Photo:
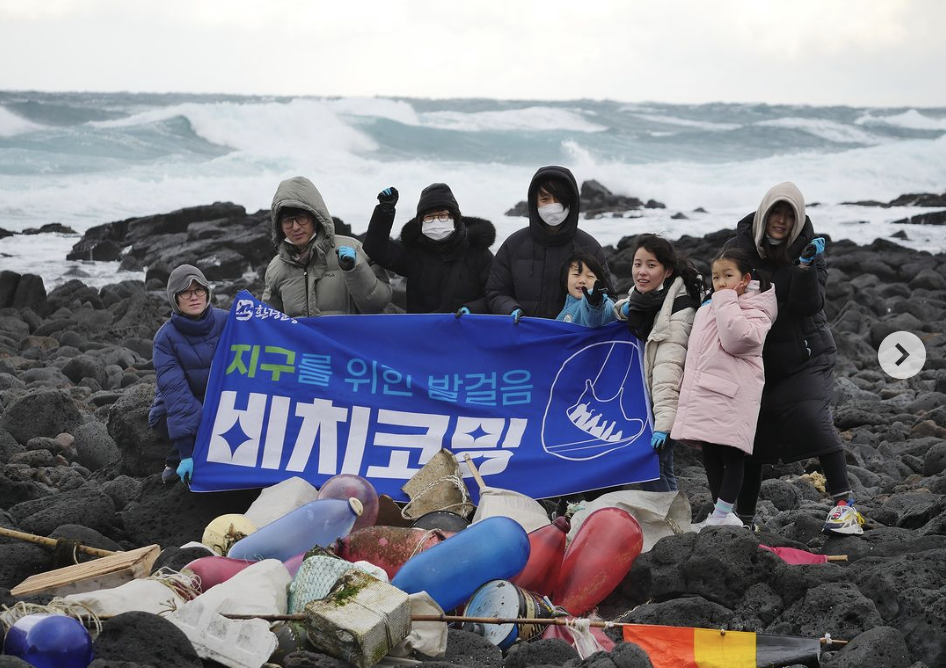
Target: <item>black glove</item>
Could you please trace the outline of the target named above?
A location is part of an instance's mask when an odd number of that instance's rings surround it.
[[[384,189],[376,196],[382,208],[389,209],[393,209],[399,198],[398,190],[392,186]]]
[[[603,281],[599,280],[596,280],[591,293],[583,285],[582,291],[589,304],[594,307],[600,306],[608,292]]]

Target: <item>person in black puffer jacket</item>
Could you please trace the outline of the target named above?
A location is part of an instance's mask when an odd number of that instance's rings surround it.
[[[768,273],[776,290],[779,314],[766,338],[763,350],[765,381],[753,451],[746,459],[743,486],[737,501],[737,515],[746,523],[751,524],[761,486],[763,464],[798,461],[816,457],[820,460],[827,488],[835,503],[824,525],[824,531],[842,534],[862,534],[863,517],[854,507],[854,498],[848,478],[844,450],[834,425],[831,410],[837,349],[823,310],[828,271],[824,258],[825,240],[815,236],[811,220],[806,216],[804,197],[794,184],[787,182],[773,187],[766,194],[756,212],[748,215],[738,223],[735,237],[726,243],[745,249],[749,253],[755,269]]]
[[[558,166],[541,167],[534,176],[528,190],[529,226],[515,232],[506,239],[497,252],[486,290],[491,313],[511,315],[517,320],[522,315],[555,319],[565,300],[565,293],[560,280],[561,269],[566,260],[576,252],[585,252],[595,257],[603,268],[605,276],[598,277],[606,283],[611,279],[604,254],[600,245],[592,236],[578,228],[580,205],[578,184],[569,169]]]
[[[403,226],[399,241],[388,238],[394,222],[398,194],[395,188],[387,188],[378,195],[379,204],[375,207],[363,244],[364,250],[377,264],[406,278],[406,304],[408,313],[489,313],[484,290],[494,256],[489,248],[495,241],[496,233],[493,224],[487,220],[462,215],[451,189],[444,183],[435,183],[426,187],[420,195],[415,216]]]

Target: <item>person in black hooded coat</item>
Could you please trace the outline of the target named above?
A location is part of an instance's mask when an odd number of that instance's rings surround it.
[[[833,422],[831,403],[834,393],[833,371],[836,364],[837,350],[823,310],[828,271],[823,255],[824,239],[816,238],[811,220],[806,215],[803,195],[794,184],[785,182],[771,188],[763,199],[758,210],[738,222],[735,237],[728,242],[748,251],[756,269],[767,273],[775,287],[778,306],[778,316],[766,338],[763,350],[765,381],[753,451],[746,461],[743,486],[737,502],[737,513],[744,522],[751,524],[762,482],[762,465],[819,457],[829,492],[836,503],[825,522],[824,531],[846,534],[862,534],[863,517],[856,511],[847,472],[843,447]],[[815,254],[809,258],[802,255],[809,247]]]
[[[396,188],[387,188],[378,195],[379,203],[373,212],[363,244],[364,250],[377,264],[406,278],[406,310],[410,313],[430,313],[457,312],[461,309],[474,313],[489,313],[484,290],[494,256],[488,248],[496,241],[495,227],[487,220],[462,215],[451,189],[444,183],[434,183],[424,189],[419,199],[415,217],[403,226],[399,241],[389,238],[394,221],[398,196]]]
[[[491,312],[495,314],[513,314],[555,319],[560,311],[565,300],[565,293],[560,280],[563,265],[574,252],[590,253],[603,267],[605,275],[599,278],[607,284],[610,277],[605,257],[600,245],[590,234],[578,229],[580,206],[578,184],[569,169],[558,166],[549,166],[538,169],[528,189],[529,226],[515,232],[506,239],[497,252],[486,290]],[[539,203],[540,196],[552,198]]]

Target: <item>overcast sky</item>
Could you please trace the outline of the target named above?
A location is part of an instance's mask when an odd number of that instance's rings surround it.
[[[479,97],[510,99],[568,99],[585,98],[690,103],[718,101],[889,106],[946,106],[946,38],[946,3],[941,0],[529,0],[335,0],[0,0],[0,90],[183,92],[336,96]]]

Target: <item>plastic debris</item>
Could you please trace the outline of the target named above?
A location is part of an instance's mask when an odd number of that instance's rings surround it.
[[[350,474],[340,474],[328,479],[319,492],[319,499],[329,498],[346,500],[353,497],[358,499],[364,508],[354,525],[352,531],[374,525],[378,515],[379,497],[374,487],[369,481],[362,477]]]
[[[475,507],[470,501],[469,492],[461,475],[458,461],[450,451],[441,449],[409,480],[402,486],[402,490],[409,496],[410,500],[401,513],[406,519],[415,520],[427,513],[440,510],[451,511],[466,517]]]
[[[353,570],[343,575],[326,598],[308,603],[305,608],[308,641],[325,653],[349,662],[360,668],[368,668],[377,663],[411,632],[411,606],[407,594],[362,572]]]
[[[186,604],[180,609],[165,617],[185,633],[200,658],[212,660],[231,668],[258,668],[267,661],[277,647],[277,637],[269,630],[269,623],[260,619],[248,620],[230,620],[218,613],[217,609],[198,598]]]
[[[227,514],[218,517],[211,521],[206,528],[200,541],[217,555],[226,556],[233,545],[237,542],[256,531],[256,526],[242,514]]]
[[[588,516],[575,538],[567,548],[553,599],[556,605],[562,607],[573,615],[583,615],[597,606],[624,579],[642,548],[643,538],[640,526],[636,519],[624,510],[617,508],[602,508]]]
[[[271,559],[286,560],[317,545],[327,547],[337,539],[348,534],[361,511],[361,503],[353,498],[346,501],[335,499],[316,500],[296,509],[272,522],[230,547],[227,556],[238,559]]]
[[[383,569],[391,580],[410,558],[448,539],[448,534],[438,530],[427,530],[403,527],[376,526],[359,530],[338,541],[330,548],[336,555],[351,562],[360,561],[367,561]]]
[[[3,642],[3,654],[20,658],[36,668],[85,668],[93,661],[93,649],[91,636],[82,623],[71,617],[63,615],[41,613],[28,615],[17,620],[9,629]]]
[[[452,610],[466,601],[478,587],[491,580],[506,579],[519,573],[527,563],[530,549],[528,535],[516,521],[504,517],[493,517],[476,524],[410,559],[393,578],[392,584],[408,593],[425,591],[445,610]]]
[[[552,618],[555,612],[551,602],[536,593],[528,591],[507,580],[492,580],[476,590],[465,607],[463,615],[472,617],[519,618]],[[465,623],[462,629],[479,634],[502,649],[506,649],[518,640],[526,640],[543,632],[544,628],[536,624],[495,624]]]

